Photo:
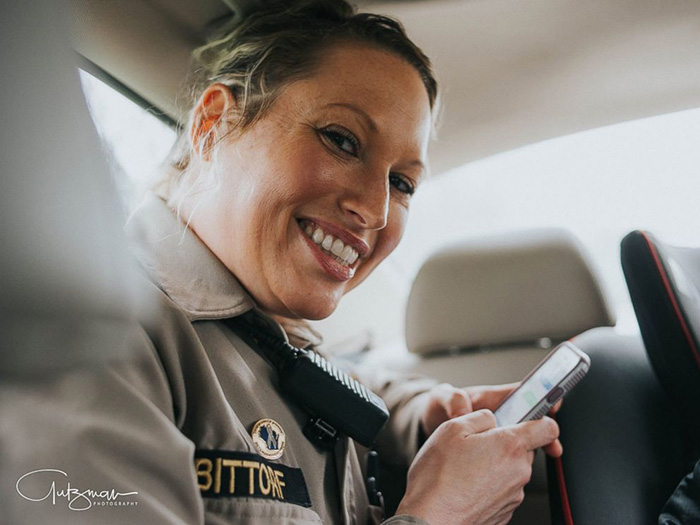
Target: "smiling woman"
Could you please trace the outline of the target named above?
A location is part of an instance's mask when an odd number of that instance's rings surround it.
[[[126,520],[135,523],[370,523],[382,519],[375,477],[365,485],[357,452],[349,438],[375,446],[386,461],[410,467],[406,493],[390,523],[506,523],[523,499],[536,448],[544,447],[553,455],[561,454],[557,424],[550,418],[497,429],[492,411],[514,386],[457,388],[425,379],[356,371],[368,388],[321,357],[318,338],[306,320],[324,318],[394,250],[403,235],[412,196],[422,181],[437,89],[428,59],[411,43],[399,23],[377,15],[357,15],[344,0],[276,3],[217,35],[197,53],[201,75],[189,119],[159,186],[132,215],[127,229],[150,282],[142,283],[161,299],[157,320],[141,325],[132,357],[102,369],[79,373],[10,401],[19,432],[50,428],[57,441],[50,446],[51,467],[72,475],[81,486],[108,486],[138,494],[138,505]],[[121,515],[80,518],[58,511],[55,523],[124,522]],[[43,458],[25,449],[17,470],[32,471]],[[46,406],[45,414],[22,408]]]
[[[190,134],[194,148],[203,153],[190,157],[187,169],[193,175],[181,178],[170,204],[177,207],[192,229],[239,280],[265,312],[294,318],[319,319],[330,315],[343,295],[362,281],[397,245],[403,233],[411,195],[420,182],[431,122],[430,102],[420,78],[412,66],[392,53],[362,45],[345,44],[332,47],[321,56],[315,75],[286,85],[266,112],[244,131],[222,129],[215,156],[206,144],[206,132],[237,118],[238,101],[227,87],[219,83],[208,86],[194,112]],[[216,183],[204,182],[217,174]]]
[[[228,27],[195,53],[199,61],[198,98],[176,150],[162,195],[245,287],[264,310],[291,318],[322,319],[334,311],[342,295],[357,285],[394,249],[403,234],[410,198],[421,180],[437,91],[427,58],[404,36],[395,21],[369,14],[350,16],[350,7],[340,2],[305,9],[291,8],[259,18],[253,17],[233,29]]]

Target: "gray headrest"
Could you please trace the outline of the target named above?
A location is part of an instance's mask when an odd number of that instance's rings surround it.
[[[556,341],[566,339],[593,327],[614,325],[614,319],[592,268],[585,257],[580,242],[569,232],[558,228],[513,233],[463,242],[434,254],[423,265],[414,282],[407,306],[406,335],[408,350],[417,353],[428,353],[450,349],[533,342],[545,337]]]

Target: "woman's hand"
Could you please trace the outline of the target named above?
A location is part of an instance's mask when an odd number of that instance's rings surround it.
[[[478,410],[487,409],[493,412],[501,402],[520,383],[515,383],[496,386],[475,386],[463,388],[459,388],[447,383],[442,383],[432,388],[428,394],[430,399],[421,419],[421,425],[423,431],[428,438],[438,426],[445,421]]]
[[[497,428],[494,414],[488,410],[480,410],[447,420],[437,428],[419,451],[409,470],[407,489],[396,514],[410,514],[436,524],[503,524],[509,521],[515,509],[522,503],[524,496],[523,488],[530,479],[535,449],[545,446],[552,446],[557,440],[559,429],[555,421],[547,417],[509,427]],[[467,395],[458,402],[462,408],[469,399]]]
[[[500,405],[504,398],[520,385],[520,382],[493,386],[474,386],[459,388],[447,383],[438,384],[429,391],[429,400],[425,410],[421,417],[421,427],[425,436],[429,437],[439,425],[448,420],[457,417],[479,410],[486,409],[492,412]],[[557,438],[552,444],[545,447],[545,453],[556,458],[562,454],[562,447]],[[561,400],[551,409],[550,414],[555,414],[561,405]]]

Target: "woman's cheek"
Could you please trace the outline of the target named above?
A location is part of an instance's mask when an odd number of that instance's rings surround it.
[[[390,220],[386,227],[377,233],[377,237],[374,243],[374,248],[370,260],[366,262],[366,265],[357,282],[353,283],[353,287],[363,281],[367,276],[371,274],[378,265],[391,254],[398,245],[402,237],[405,227],[405,215],[403,215],[400,220]]]
[[[391,254],[398,245],[403,235],[404,227],[402,223],[393,227],[389,226],[387,227],[386,234],[382,240],[381,245],[381,261]]]
[[[378,256],[377,264],[391,253],[399,244],[403,236],[407,222],[408,216],[408,208],[402,203],[392,202],[390,205],[388,219],[386,227],[377,232],[377,237],[375,247],[375,252]]]
[[[391,214],[387,228],[393,230],[390,234],[392,244],[389,253],[395,249],[402,239],[406,226],[408,218],[408,206],[402,203],[394,206],[390,212]]]

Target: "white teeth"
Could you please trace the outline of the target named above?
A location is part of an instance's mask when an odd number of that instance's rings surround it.
[[[347,261],[349,261],[351,257],[353,250],[350,246],[345,246],[341,253],[337,256]]]
[[[330,251],[333,244],[333,237],[330,235],[326,235],[321,245],[324,249]]]
[[[331,252],[335,255],[339,257],[340,257],[345,247],[344,243],[340,240],[336,239],[333,243],[330,249]],[[324,241],[325,243],[325,238]]]
[[[357,251],[350,246],[345,244],[339,239],[334,238],[331,234],[327,234],[319,227],[309,223],[303,230],[316,244],[321,246],[325,250],[331,252],[342,264],[351,265],[358,259],[359,255]]]

